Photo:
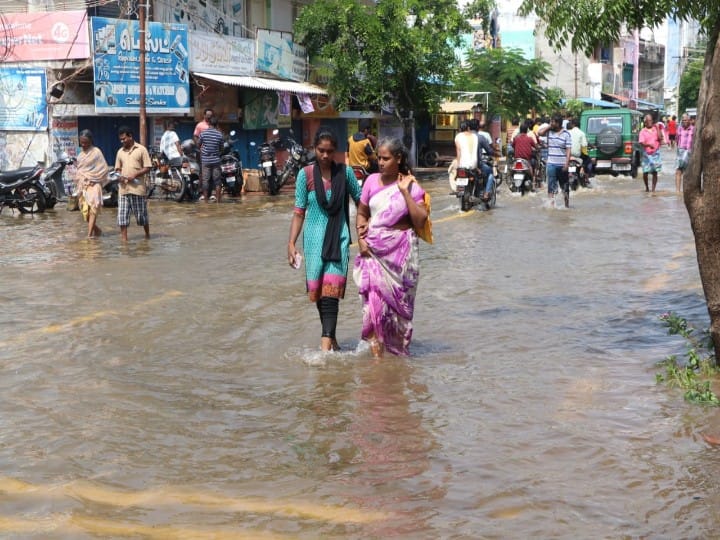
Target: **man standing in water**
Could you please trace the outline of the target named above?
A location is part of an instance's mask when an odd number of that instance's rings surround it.
[[[553,204],[558,188],[558,184],[563,188],[565,207],[569,207],[569,189],[568,170],[572,146],[572,138],[569,132],[562,127],[563,117],[559,114],[554,114],[548,127],[543,127],[538,130],[539,135],[547,135],[548,156],[547,163],[548,195]]]
[[[204,131],[200,135],[199,140],[202,170],[201,169],[202,189],[201,200],[211,200],[221,202],[222,190],[221,155],[224,142],[224,138],[222,133],[217,127],[217,118],[213,116],[209,120],[210,128]],[[210,194],[214,191],[213,195]]]
[[[652,115],[648,114],[644,117],[644,126],[639,135],[639,144],[643,147],[642,159],[643,179],[646,191],[650,191],[648,174],[652,175],[652,183],[651,190],[655,193],[658,177],[658,173],[662,168],[662,161],[660,153],[660,147],[663,142],[662,133],[657,125],[655,125]]]
[[[214,115],[213,109],[207,108],[204,112],[204,116],[202,120],[196,124],[193,135],[193,138],[196,144],[198,144],[201,133],[206,130],[210,128],[210,120]]]
[[[682,192],[682,183],[684,171],[688,164],[694,136],[694,127],[691,123],[688,114],[683,114],[680,127],[677,130],[677,162],[675,174],[676,192]]]
[[[115,168],[121,175],[121,180],[119,184],[118,213],[118,224],[120,228],[122,241],[127,242],[127,231],[131,211],[136,219],[136,223],[143,226],[146,240],[150,237],[149,228],[149,220],[146,193],[146,180],[145,176],[151,169],[151,160],[146,148],[135,141],[131,128],[123,126],[119,128],[119,138],[122,145],[116,154]]]

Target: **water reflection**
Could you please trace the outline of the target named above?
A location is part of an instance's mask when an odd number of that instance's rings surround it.
[[[313,413],[312,425],[316,426],[311,436],[314,458],[329,465],[327,482],[338,486],[337,492],[357,507],[381,511],[392,509],[392,518],[366,527],[362,534],[377,537],[392,537],[426,532],[434,503],[444,495],[444,489],[435,479],[424,476],[430,467],[430,460],[437,443],[425,427],[426,423],[414,403],[432,398],[426,386],[413,380],[414,370],[408,360],[399,358],[386,362],[373,361],[367,351],[354,365],[331,366],[317,372],[315,387],[308,410]],[[298,451],[306,455],[307,447],[299,444]],[[309,463],[315,468],[319,464],[310,459]]]

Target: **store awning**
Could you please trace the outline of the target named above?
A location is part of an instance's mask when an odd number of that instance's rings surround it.
[[[445,102],[441,103],[440,108],[440,112],[449,114],[456,113],[468,112],[472,112],[474,108],[481,107],[484,105],[474,101],[472,102]]]
[[[638,98],[636,101],[637,103],[637,108],[643,110],[648,109],[659,110],[663,110],[665,106],[658,104],[654,103],[644,100]]]
[[[195,72],[195,76],[234,86],[253,88],[263,90],[290,92],[296,94],[323,95],[327,95],[327,91],[320,87],[312,84],[250,76],[238,76],[214,74]]]

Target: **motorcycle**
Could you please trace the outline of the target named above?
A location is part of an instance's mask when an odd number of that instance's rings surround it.
[[[103,190],[102,194],[103,200],[103,206],[108,207],[118,207],[119,191],[119,182],[121,178],[121,174],[116,171],[112,171],[107,175],[107,180],[103,185]]]
[[[243,176],[242,163],[240,159],[239,152],[233,148],[232,144],[234,141],[235,131],[230,131],[230,140],[225,142],[221,156],[221,168],[222,180],[225,192],[231,196],[236,197],[240,195],[243,184]]]
[[[368,171],[363,167],[355,164],[352,168],[355,177],[360,187],[362,187],[364,181],[369,175]]]
[[[568,169],[568,173],[570,186],[573,191],[577,191],[578,187],[590,188],[591,184],[583,167],[582,159],[573,156],[571,157]]]
[[[49,166],[44,172],[41,178],[41,183],[46,200],[46,208],[51,209],[55,206],[60,199],[61,195],[66,196],[71,194],[67,191],[72,189],[72,182],[67,179],[67,174],[66,170],[68,166],[75,164],[76,159],[63,152],[58,159]]]
[[[184,181],[185,187],[185,196],[188,201],[196,201],[200,195],[200,167],[195,142],[191,139],[187,139],[181,143],[181,149],[183,153],[181,161],[180,173]]]
[[[261,143],[257,149],[259,157],[259,169],[261,182],[267,186],[267,190],[270,195],[276,195],[279,191],[277,168],[276,153],[275,149],[281,146],[279,139],[275,139]],[[274,129],[273,134],[277,135],[278,131]],[[255,146],[255,142],[250,142],[251,146]]]
[[[150,182],[148,188],[148,197],[152,196],[157,189],[163,198],[172,199],[178,202],[182,201],[186,195],[186,181],[180,171],[179,167],[170,165],[169,160],[156,148],[152,148],[150,152],[153,167],[150,174]]]
[[[314,164],[316,161],[315,153],[311,150],[307,150],[292,137],[293,133],[291,129],[283,145],[289,151],[289,155],[277,182],[277,191],[292,177],[296,177],[299,170],[308,165]]]
[[[455,193],[456,197],[461,199],[461,211],[468,211],[478,204],[482,204],[486,210],[495,207],[497,183],[494,183],[488,200],[484,200],[480,197],[475,196],[475,193],[484,193],[487,178],[480,168],[476,169],[457,168],[455,180],[456,189]],[[492,161],[489,157],[483,160],[488,165],[492,167]]]
[[[24,167],[16,170],[0,172],[0,213],[5,206],[18,210],[22,213],[43,213],[47,206],[45,192],[42,181],[43,168],[38,165],[33,167]]]
[[[530,162],[522,158],[518,158],[514,160],[512,168],[512,182],[508,184],[512,192],[520,192],[523,197],[527,192],[534,191],[533,182],[532,166]]]

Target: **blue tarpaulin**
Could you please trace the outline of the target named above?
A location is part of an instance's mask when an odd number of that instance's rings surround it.
[[[588,98],[578,98],[578,100],[586,104],[592,105],[593,107],[608,108],[620,108],[620,105],[612,102],[599,99],[597,99],[586,97]]]

